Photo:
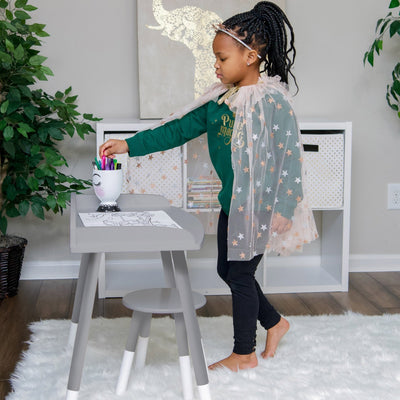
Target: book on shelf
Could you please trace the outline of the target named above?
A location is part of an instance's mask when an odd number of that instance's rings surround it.
[[[191,209],[206,209],[219,208],[218,195],[222,187],[221,181],[217,179],[188,178],[187,203],[187,207]]]

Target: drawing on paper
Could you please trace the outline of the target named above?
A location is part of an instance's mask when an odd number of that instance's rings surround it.
[[[87,213],[78,213],[85,227],[104,227],[131,226],[144,227],[149,226],[156,227],[175,228],[182,229],[165,211],[147,211],[135,212],[119,212],[103,213],[99,212]]]

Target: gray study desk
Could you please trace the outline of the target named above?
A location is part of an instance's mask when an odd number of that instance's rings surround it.
[[[73,195],[71,201],[70,234],[70,245],[72,253],[81,253],[81,263],[74,304],[71,327],[70,344],[74,344],[67,391],[67,400],[78,399],[81,380],[95,295],[101,257],[102,253],[111,252],[160,251],[167,283],[175,283],[181,299],[189,346],[193,364],[197,386],[202,400],[210,400],[208,381],[208,374],[201,342],[201,337],[192,297],[192,293],[184,251],[201,249],[204,234],[203,227],[197,218],[178,208],[171,207],[166,199],[160,196],[152,195],[137,195],[125,194],[120,196],[118,204],[122,211],[140,211],[163,210],[183,229],[165,228],[152,226],[85,227],[79,216],[79,212],[94,212],[97,208],[99,201],[95,195]]]

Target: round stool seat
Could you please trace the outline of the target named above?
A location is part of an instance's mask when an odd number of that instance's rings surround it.
[[[125,306],[130,309],[146,313],[165,314],[182,313],[183,309],[180,300],[179,293],[176,288],[152,288],[150,289],[146,289],[134,291],[129,293],[123,297],[122,301]],[[202,307],[206,302],[206,298],[202,294],[192,291],[192,295],[195,309]]]

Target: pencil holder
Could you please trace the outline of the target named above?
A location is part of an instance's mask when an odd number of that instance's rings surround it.
[[[113,170],[100,170],[94,169],[92,176],[93,187],[96,195],[100,201],[100,204],[97,210],[99,212],[109,212],[120,211],[120,210],[117,204],[117,200],[121,194],[123,181],[123,175],[121,169]]]

